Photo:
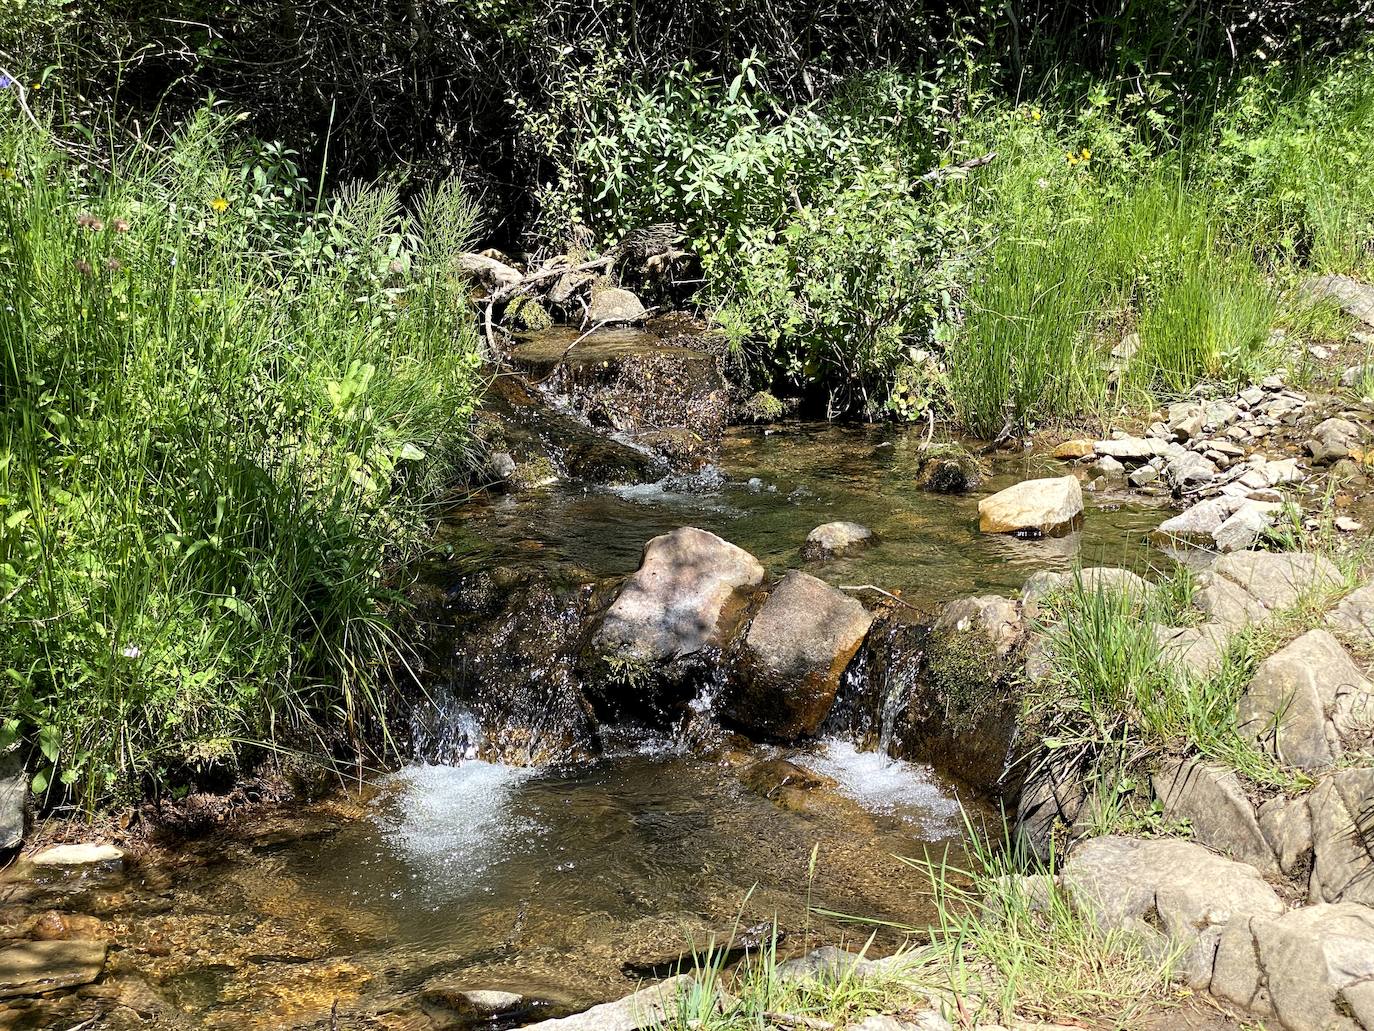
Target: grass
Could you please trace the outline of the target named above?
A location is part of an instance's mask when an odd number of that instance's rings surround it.
[[[401,606],[388,571],[420,544],[427,510],[462,461],[466,416],[473,402],[477,354],[463,291],[450,260],[474,228],[473,210],[456,186],[437,186],[409,213],[391,187],[351,188],[317,209],[304,204],[289,161],[270,165],[232,142],[233,120],[205,111],[154,146],[134,145],[85,161],[54,131],[25,119],[7,94],[0,97],[0,277],[3,281],[0,453],[0,718],[3,737],[37,746],[35,790],[88,807],[230,770],[252,742],[313,740],[319,754],[356,754],[384,735],[386,684],[405,658],[393,618]]]

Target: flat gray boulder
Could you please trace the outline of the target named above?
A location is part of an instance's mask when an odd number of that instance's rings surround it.
[[[1083,841],[1072,850],[1062,872],[1062,883],[1071,900],[1103,929],[1127,931],[1157,945],[1162,953],[1174,948],[1181,949],[1174,974],[1193,988],[1206,988],[1210,982],[1217,945],[1227,923],[1244,916],[1278,916],[1286,910],[1283,903],[1254,867],[1216,855],[1198,843],[1171,839],[1141,839],[1112,836]]]
[[[592,642],[599,653],[625,659],[662,662],[697,652],[723,637],[723,615],[735,592],[761,584],[764,573],[763,566],[747,552],[706,531],[691,527],[683,527],[648,541],[639,570],[628,579],[607,612]]]
[[[1292,608],[1303,596],[1316,592],[1338,588],[1344,582],[1340,571],[1330,560],[1318,555],[1300,553],[1242,552],[1218,558],[1212,571],[1241,586],[1271,612]]]
[[[1340,770],[1323,779],[1307,796],[1306,806],[1310,816],[1314,863],[1309,885],[1310,899],[1315,902],[1352,901],[1374,906],[1374,769],[1366,767]]]
[[[1277,859],[1259,824],[1255,810],[1235,773],[1228,768],[1195,760],[1167,763],[1152,776],[1152,787],[1166,817],[1177,820],[1187,820],[1192,828],[1194,840],[1267,873],[1279,873]]]
[[[1221,667],[1230,636],[1228,628],[1216,622],[1207,622],[1195,627],[1177,628],[1155,625],[1154,629],[1162,659],[1186,671],[1200,676],[1211,674]]]
[[[1083,514],[1083,499],[1081,486],[1076,476],[1062,476],[1024,481],[981,500],[978,507],[981,532],[987,533],[1008,533],[1028,535],[1048,535],[1070,528]]]
[[[871,529],[858,523],[846,521],[835,521],[818,526],[809,533],[801,550],[802,558],[807,561],[822,560],[867,547],[877,540]]]
[[[1374,686],[1364,677],[1340,643],[1328,631],[1317,629],[1304,634],[1266,659],[1260,666],[1240,699],[1237,710],[1239,729],[1283,762],[1312,772],[1334,765],[1350,747],[1368,747],[1374,723]]]
[[[636,992],[621,999],[592,1007],[584,1012],[567,1017],[542,1021],[525,1027],[541,1031],[642,1031],[663,1026],[677,1011],[680,999],[695,989],[697,983],[691,974],[683,974]]]
[[[37,994],[91,983],[99,977],[105,964],[107,945],[102,942],[71,940],[22,941],[0,949],[0,998]]]
[[[1333,303],[1348,315],[1368,325],[1374,325],[1374,287],[1348,276],[1338,275],[1327,275],[1306,280],[1299,288],[1300,294],[1311,303],[1326,301]]]
[[[1326,617],[1327,626],[1338,633],[1342,633],[1362,644],[1374,647],[1374,585],[1365,585],[1346,596]]]
[[[1374,1028],[1374,910],[1354,903],[1319,904],[1274,916],[1254,915],[1232,921],[1221,936],[1211,984],[1212,994],[1270,1019],[1288,1031],[1367,1031]]]
[[[783,741],[814,735],[832,708],[843,672],[862,644],[874,618],[861,603],[809,574],[795,570],[783,578],[754,617],[741,643],[726,711],[731,719],[747,729]]]

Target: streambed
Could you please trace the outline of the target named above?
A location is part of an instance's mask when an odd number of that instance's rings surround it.
[[[998,822],[994,809],[927,766],[893,760],[835,737],[785,752],[718,734],[705,751],[638,731],[607,734],[608,753],[596,759],[519,768],[477,761],[411,766],[313,805],[251,818],[207,838],[131,854],[122,867],[36,873],[21,866],[0,874],[0,899],[16,924],[56,911],[71,919],[93,918],[112,945],[105,982],[54,999],[0,1001],[0,1028],[48,1028],[107,1013],[108,1025],[190,1028],[445,1028],[465,1026],[441,1003],[445,986],[512,990],[538,1001],[533,1014],[562,1013],[623,994],[634,986],[621,966],[658,962],[744,926],[777,921],[787,953],[826,943],[859,944],[875,933],[877,951],[890,951],[933,918],[923,873],[902,861],[962,848],[966,811],[976,825]],[[655,484],[599,489],[568,483],[466,505],[442,531],[449,557],[429,563],[424,576],[435,584],[499,564],[551,571],[572,563],[600,578],[631,572],[647,539],[687,523],[713,531],[756,554],[774,575],[802,564],[798,548],[812,526],[835,519],[859,520],[877,531],[881,543],[857,555],[806,567],[834,584],[873,584],[929,605],[976,592],[1014,594],[1035,569],[1067,569],[1076,561],[1141,568],[1163,558],[1142,543],[1164,514],[1140,497],[1091,496],[1081,531],[1039,542],[978,534],[977,498],[1025,477],[1063,472],[1044,457],[999,459],[979,491],[964,496],[926,495],[910,484],[921,435],[892,428],[795,425],[773,431],[730,430],[717,466]],[[825,780],[813,790],[775,792],[750,772],[776,758],[788,758]]]

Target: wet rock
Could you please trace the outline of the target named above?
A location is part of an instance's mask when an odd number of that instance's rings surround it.
[[[99,940],[103,938],[102,925],[98,918],[88,915],[48,910],[38,915],[28,927],[27,936],[42,941],[65,940]]]
[[[1317,425],[1312,432],[1312,436],[1304,445],[1316,465],[1326,465],[1350,457],[1358,451],[1361,435],[1360,427],[1348,420],[1339,418],[1330,418]]]
[[[107,946],[101,942],[57,940],[20,942],[0,949],[0,998],[30,995],[87,984],[99,977],[105,963]]]
[[[1192,828],[1194,840],[1267,873],[1278,873],[1277,860],[1259,825],[1254,808],[1234,772],[1223,767],[1194,760],[1168,763],[1152,776],[1152,787],[1166,817],[1176,820],[1187,820]]]
[[[1211,983],[1212,994],[1266,1017],[1272,1016],[1288,1031],[1357,1031],[1374,1027],[1374,910],[1352,903],[1315,905],[1279,915],[1252,915],[1232,921],[1222,934]]]
[[[813,529],[809,534],[801,550],[802,558],[808,561],[825,559],[866,547],[875,542],[875,535],[869,528],[855,522],[837,521],[824,524]]]
[[[692,654],[721,639],[729,621],[728,606],[739,590],[761,584],[764,568],[752,555],[706,531],[685,526],[648,542],[638,571],[627,580],[595,634],[593,645],[601,654],[631,661],[661,662]]]
[[[958,444],[946,443],[925,448],[919,455],[915,483],[918,488],[938,493],[961,493],[977,486],[981,478],[981,470],[975,456]]]
[[[528,1008],[528,1003],[524,996],[512,992],[464,987],[451,977],[430,979],[421,989],[422,996],[428,1001],[436,1003],[464,1017],[482,1020],[489,1020],[518,1013]]]
[[[1299,288],[1300,294],[1311,303],[1325,301],[1332,302],[1348,315],[1357,320],[1374,326],[1374,287],[1347,276],[1329,275],[1306,280]]]
[[[1352,640],[1365,645],[1374,645],[1374,585],[1365,585],[1346,596],[1326,617],[1326,625],[1333,630],[1350,636]]]
[[[859,602],[809,574],[793,570],[775,588],[751,622],[739,645],[739,660],[733,672],[727,714],[735,722],[750,731],[785,741],[815,734],[833,705],[841,676],[862,643],[874,618]]]
[[[786,800],[795,793],[805,793],[821,789],[833,789],[837,785],[833,779],[821,776],[782,758],[771,758],[758,761],[745,768],[740,774],[740,783],[749,790],[771,800]],[[785,804],[784,808],[802,808]]]
[[[57,845],[44,850],[31,857],[30,862],[36,866],[68,866],[102,864],[122,861],[124,852],[112,844],[92,843],[78,843]]]
[[[1311,630],[1263,661],[1237,705],[1239,728],[1284,762],[1311,771],[1330,767],[1345,753],[1347,746],[1360,747],[1369,745],[1370,728],[1374,726],[1374,687],[1356,667],[1338,641],[1326,630]]]
[[[1286,906],[1252,866],[1218,856],[1197,843],[1167,839],[1138,839],[1112,836],[1093,839],[1076,845],[1062,871],[1062,883],[1071,900],[1103,929],[1119,929],[1157,942],[1162,950],[1174,947],[1183,949],[1175,966],[1175,974],[1193,988],[1206,988],[1210,982],[1217,945],[1228,922],[1247,916],[1278,916]]]
[[[592,325],[623,324],[643,322],[647,317],[647,311],[640,300],[633,292],[621,288],[610,287],[597,290],[593,290],[587,314],[587,322]]]
[[[1339,570],[1325,557],[1309,554],[1258,552],[1242,552],[1219,558],[1213,566],[1214,572],[1241,586],[1271,612],[1289,609],[1305,595],[1339,587],[1343,581]]]
[[[527,1031],[641,1031],[662,1026],[678,1010],[679,1000],[693,992],[698,985],[692,975],[683,974],[615,1001],[593,1007],[582,1013],[567,1017],[548,1020],[525,1026]]]
[[[947,604],[934,624],[934,630],[958,633],[975,631],[986,637],[999,655],[1006,655],[1020,640],[1023,628],[1017,603],[997,595],[987,595],[961,599]]]
[[[489,458],[489,466],[491,473],[496,480],[507,481],[516,476],[518,469],[515,459],[507,452],[493,452]]]
[[[1276,858],[1283,875],[1294,878],[1305,876],[1311,865],[1313,846],[1312,825],[1306,797],[1289,798],[1278,796],[1261,804],[1257,814],[1259,826]]]
[[[1309,888],[1312,902],[1350,901],[1374,906],[1374,768],[1341,769],[1323,780],[1307,797],[1307,808],[1310,814],[1314,862]]]
[[[1128,482],[1137,489],[1158,481],[1160,475],[1159,470],[1152,465],[1147,464],[1139,467],[1131,472],[1128,476]]]
[[[1091,473],[1104,479],[1108,486],[1116,487],[1126,484],[1126,467],[1118,460],[1109,456],[1105,456],[1092,466]]]
[[[980,530],[986,533],[1007,533],[1038,536],[1052,534],[1068,529],[1083,515],[1082,489],[1076,477],[1065,476],[1024,481],[981,500],[979,504]]]
[[[22,844],[25,827],[25,805],[27,794],[27,779],[22,762],[16,752],[0,753],[0,855]]]

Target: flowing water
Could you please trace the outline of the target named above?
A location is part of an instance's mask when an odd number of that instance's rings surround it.
[[[634,987],[621,965],[657,963],[741,926],[774,920],[787,935],[783,951],[877,936],[874,949],[891,950],[903,936],[892,928],[816,915],[819,910],[922,928],[932,917],[923,874],[901,860],[961,846],[964,804],[977,822],[995,815],[929,768],[858,751],[844,739],[785,754],[725,738],[710,755],[691,754],[677,741],[634,740],[596,761],[516,769],[458,757],[453,765],[414,765],[311,806],[239,822],[208,838],[131,856],[123,868],[64,873],[12,870],[0,875],[0,897],[15,924],[48,910],[95,916],[112,943],[110,983],[121,993],[154,992],[167,1027],[435,1028],[461,1026],[434,1001],[441,985],[515,990],[540,1001],[541,1012],[559,1012],[622,994]],[[956,497],[924,494],[910,486],[920,436],[889,428],[797,426],[774,432],[732,430],[717,468],[657,484],[610,490],[563,485],[466,507],[444,533],[452,557],[427,573],[436,579],[492,564],[575,564],[599,576],[630,572],[647,538],[686,523],[707,528],[754,552],[775,573],[800,564],[798,548],[813,525],[835,519],[859,520],[878,532],[880,543],[859,555],[809,567],[835,584],[872,584],[929,602],[980,592],[1014,593],[1031,571],[1083,562],[1142,567],[1150,558],[1141,542],[1160,512],[1092,496],[1081,531],[1059,539],[1027,541],[978,534],[977,497],[1026,476],[1056,471],[1038,458],[1002,460],[980,493]],[[57,1003],[0,1002],[0,1028],[71,1026],[97,1001],[70,995]],[[759,762],[784,757],[823,777],[825,786],[802,792],[758,783]],[[883,700],[879,724],[889,727],[902,712],[904,690]],[[466,740],[479,732],[456,713],[451,730]]]

